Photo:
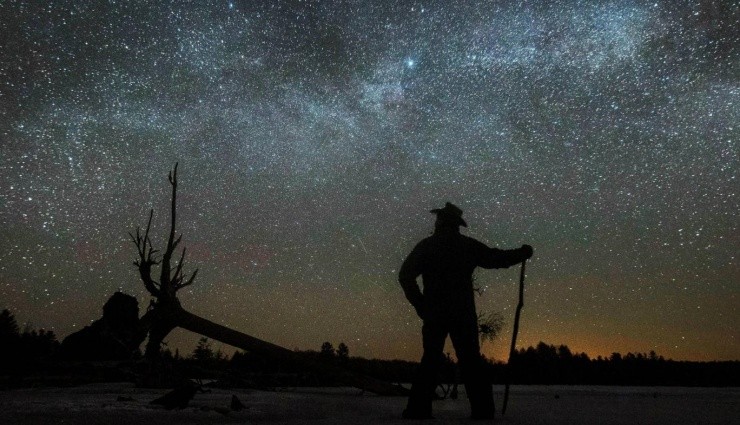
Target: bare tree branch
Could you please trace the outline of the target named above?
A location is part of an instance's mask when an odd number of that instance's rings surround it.
[[[171,209],[170,230],[166,248],[162,258],[160,280],[162,289],[167,296],[174,297],[177,289],[174,283],[171,274],[171,261],[175,246],[176,218],[177,180],[177,173],[178,163],[176,163],[173,170],[169,172],[168,179],[172,187]]]
[[[179,290],[192,284],[194,280],[197,275],[198,271],[198,269],[196,269],[191,276],[185,283],[178,285],[177,289]]]
[[[153,208],[150,212],[147,226],[144,235],[141,234],[141,228],[137,226],[136,235],[129,233],[132,241],[136,246],[139,259],[133,262],[138,269],[142,280],[147,290],[152,296],[159,297],[161,293],[159,284],[151,278],[151,269],[153,265],[159,264],[154,255],[157,251],[153,249],[149,235],[153,214]]]
[[[184,260],[186,252],[186,248],[183,248],[181,256],[174,274],[172,278],[172,282],[175,287],[177,287],[182,281],[182,269],[184,265]]]
[[[173,251],[180,243],[182,239],[183,234],[180,234],[178,238],[174,241],[173,246]]]

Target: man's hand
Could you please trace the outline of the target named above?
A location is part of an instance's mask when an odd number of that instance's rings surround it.
[[[527,244],[523,245],[522,245],[521,249],[523,254],[523,260],[525,260],[531,258],[533,254],[533,248],[529,245],[525,245]]]

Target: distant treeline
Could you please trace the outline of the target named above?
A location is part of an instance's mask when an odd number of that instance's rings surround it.
[[[181,356],[179,351],[164,350],[164,358],[172,362],[176,369],[186,370],[190,378],[214,378],[226,380],[235,385],[242,384],[255,387],[288,386],[333,386],[342,384],[330,376],[321,376],[292,364],[288,364],[244,351],[237,351],[230,358],[218,350],[213,351],[209,339],[201,338],[193,353],[188,356]],[[350,357],[348,347],[341,342],[336,350],[331,343],[325,342],[319,351],[309,350],[294,350],[309,363],[330,363],[390,382],[399,383],[411,382],[418,363],[400,360],[389,360],[367,359],[360,357]]]
[[[620,354],[615,352],[607,358],[599,357],[592,359],[584,353],[574,353],[565,345],[556,346],[540,342],[537,346],[519,350],[512,360],[512,370],[508,371],[505,363],[487,360],[487,373],[493,383],[502,384],[509,373],[513,384],[661,386],[740,386],[740,361],[698,362],[668,360],[653,352]],[[162,359],[171,373],[177,376],[221,380],[227,385],[257,387],[292,386],[328,386],[342,384],[330,376],[320,376],[290,364],[240,351],[230,357],[218,350],[213,350],[209,340],[202,337],[193,352],[183,356],[166,348],[162,353]],[[64,375],[68,381],[81,382],[87,379],[133,379],[140,374],[141,355],[134,357],[114,371],[97,369],[100,365],[90,364],[70,366],[70,362],[61,361],[58,355],[60,344],[53,332],[33,329],[28,326],[21,330],[12,314],[6,309],[0,312],[0,376],[19,382],[18,378],[30,375],[58,376]],[[407,383],[412,382],[418,363],[409,361],[369,359],[350,356],[350,348],[341,342],[336,349],[326,341],[318,351],[295,351],[312,362],[329,362],[357,372],[393,383]],[[441,360],[442,366],[439,377],[440,384],[450,384],[459,381],[459,371],[449,355]],[[90,376],[83,378],[76,376],[85,373]]]
[[[22,374],[30,371],[39,364],[54,359],[60,345],[53,331],[47,331],[43,329],[35,330],[28,324],[21,330],[14,316],[7,309],[0,312],[0,374]]]
[[[563,384],[596,385],[663,386],[740,386],[740,361],[710,362],[699,362],[667,360],[652,351],[648,353],[628,353],[624,355],[615,352],[607,358],[590,359],[585,353],[574,353],[565,345],[555,346],[540,342],[537,346],[519,350],[512,360],[512,383],[525,384]],[[505,372],[505,365],[491,363],[490,367],[494,381],[500,381]]]
[[[677,386],[740,386],[740,361],[712,362],[696,362],[668,360],[654,352],[642,353],[613,354],[607,358],[599,357],[592,359],[584,353],[574,353],[565,345],[556,346],[540,342],[537,346],[519,350],[512,361],[511,384],[563,385]],[[317,377],[308,372],[300,370],[243,352],[237,352],[229,359],[218,352],[203,356],[203,345],[208,345],[207,340],[203,339],[193,354],[199,353],[181,361],[215,365],[222,370],[230,370],[237,375],[257,377],[281,377],[278,381],[294,385],[336,385],[330,377]],[[333,362],[354,371],[394,383],[407,383],[412,381],[418,363],[410,361],[367,359],[360,357],[350,357],[348,347],[342,343],[336,351],[331,344],[325,341],[320,351],[300,351],[302,355],[316,360]],[[441,384],[449,384],[459,380],[459,373],[455,364],[449,357],[443,359],[439,379]],[[508,371],[505,363],[487,360],[487,369],[491,382],[498,384],[504,383]]]

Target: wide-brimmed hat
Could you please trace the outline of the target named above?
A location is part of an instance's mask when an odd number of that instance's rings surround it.
[[[460,226],[467,227],[467,224],[462,217],[463,211],[458,207],[450,202],[446,202],[444,208],[438,209],[434,209],[430,210],[430,212],[449,220]]]

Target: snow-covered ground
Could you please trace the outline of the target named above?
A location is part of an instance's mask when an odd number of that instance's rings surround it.
[[[169,423],[181,425],[192,424],[342,424],[359,425],[363,424],[414,423],[445,424],[470,423],[468,405],[463,393],[460,399],[435,401],[433,421],[404,421],[399,418],[406,399],[398,397],[380,397],[349,388],[303,388],[272,391],[214,389],[209,393],[197,393],[187,408],[180,410],[166,410],[148,403],[168,391],[140,389],[126,383],[88,385],[70,388],[43,388],[0,391],[0,424],[119,424],[124,425]],[[506,417],[497,416],[495,422],[501,424],[727,424],[740,423],[740,388],[600,387],[532,386],[512,386]],[[229,410],[232,395],[236,395],[247,408],[238,412]],[[504,387],[495,387],[497,407],[499,413]]]

